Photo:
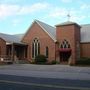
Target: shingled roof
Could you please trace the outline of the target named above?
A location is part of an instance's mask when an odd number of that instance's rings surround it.
[[[16,35],[3,34],[3,33],[0,33],[0,37],[5,40],[5,41],[10,43],[14,42],[14,43],[23,43],[21,41],[24,35],[25,36],[25,34],[16,34]],[[55,41],[56,41],[56,28],[51,26],[45,23],[38,20],[33,21],[36,22]],[[90,38],[89,37],[90,37],[90,24],[86,24],[86,25],[81,25],[81,43],[86,43],[86,42],[90,42]],[[69,24],[73,24],[70,21]],[[66,24],[66,23],[63,23],[63,24]],[[68,22],[67,23],[68,23]],[[59,25],[60,25],[60,24]],[[62,25],[62,24],[61,24]]]
[[[90,42],[90,24],[85,24],[87,25],[80,25],[81,27],[81,43],[83,43]],[[55,41],[56,39],[56,28],[49,25],[40,21],[36,20],[37,23],[47,31],[52,38],[54,38]],[[69,21],[62,23],[55,26],[62,25],[60,26],[65,25],[70,24],[68,25],[74,24],[79,25],[77,23]]]
[[[13,35],[6,34],[2,33],[0,33],[0,37],[6,41],[8,43],[20,43],[21,45],[21,41],[23,34]]]
[[[38,20],[35,20],[35,22],[37,22],[45,32],[47,32],[50,37],[55,41],[56,41],[56,28],[49,25]]]

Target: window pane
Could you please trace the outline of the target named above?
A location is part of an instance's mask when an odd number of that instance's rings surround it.
[[[48,59],[48,51],[49,51],[47,46],[46,49],[46,56]]]
[[[33,41],[32,46],[32,58],[36,58],[35,57],[40,54],[40,44],[38,39],[36,37]]]
[[[32,43],[32,58],[34,58],[34,43]]]
[[[40,53],[40,43],[38,43],[38,56]]]
[[[35,58],[37,55],[37,43],[35,43]]]

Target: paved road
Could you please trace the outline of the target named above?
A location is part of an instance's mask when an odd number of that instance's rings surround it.
[[[10,65],[0,66],[0,90],[21,90],[19,89],[26,90],[90,90],[90,67],[73,67],[66,65],[38,65],[22,64],[13,64],[15,65]]]
[[[0,90],[21,90],[19,89],[24,90],[90,90],[90,81],[88,80],[76,80],[62,79],[49,78],[45,78],[31,77],[20,76],[10,75],[6,75],[0,74]]]
[[[0,66],[0,74],[12,75],[23,76],[35,77],[46,78],[56,78],[63,79],[67,79],[78,80],[76,79],[81,80],[90,80],[90,67],[74,67],[73,65],[73,67],[66,65],[38,65],[24,64],[13,64],[15,65],[10,65]]]

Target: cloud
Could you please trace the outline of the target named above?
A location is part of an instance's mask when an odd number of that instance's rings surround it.
[[[19,6],[17,5],[13,5],[1,4],[0,7],[0,17],[2,18],[7,16],[14,15],[16,12],[17,14],[17,12],[19,8]]]
[[[49,4],[47,3],[37,3],[35,4],[34,4],[30,6],[25,6],[21,8],[18,14],[24,14],[33,13],[39,11],[40,11],[47,8]]]
[[[28,14],[40,11],[47,8],[49,4],[47,3],[34,3],[36,4],[28,5],[24,5],[24,6],[12,4],[0,4],[0,18],[3,18],[8,16],[17,15],[23,15],[21,14],[25,15],[23,14]]]
[[[23,1],[21,0],[0,0],[0,3],[17,3]],[[25,1],[27,0],[22,0]]]
[[[90,4],[84,4],[86,3],[82,4],[80,8],[83,10],[84,9],[90,9]]]
[[[71,16],[70,20],[75,22],[79,21],[77,22],[81,22],[87,17],[83,15],[73,15],[75,16]]]
[[[22,21],[21,19],[14,19],[12,22],[13,26],[15,26],[19,25]]]
[[[58,18],[58,17],[62,17],[68,14],[68,11],[64,8],[59,8],[55,7],[57,8],[53,9],[54,10],[49,13],[49,17]]]
[[[67,21],[68,19],[67,15],[70,14],[70,21],[76,22],[80,22],[79,23],[86,19],[86,15],[82,13],[84,12],[82,10],[81,12],[78,8],[78,10],[74,8],[72,8],[69,10],[68,8],[58,7],[54,8],[56,7],[54,7],[51,12],[47,15],[47,18],[52,18],[56,20],[56,19],[59,20]]]

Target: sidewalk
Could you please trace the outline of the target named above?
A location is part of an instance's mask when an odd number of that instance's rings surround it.
[[[73,79],[77,80],[75,79],[82,80],[90,80],[90,67],[77,67],[65,65],[39,65],[25,64],[13,64],[15,65],[10,65],[0,66],[0,74],[6,74],[10,75],[25,76],[33,77],[48,78],[53,78],[68,79]]]

